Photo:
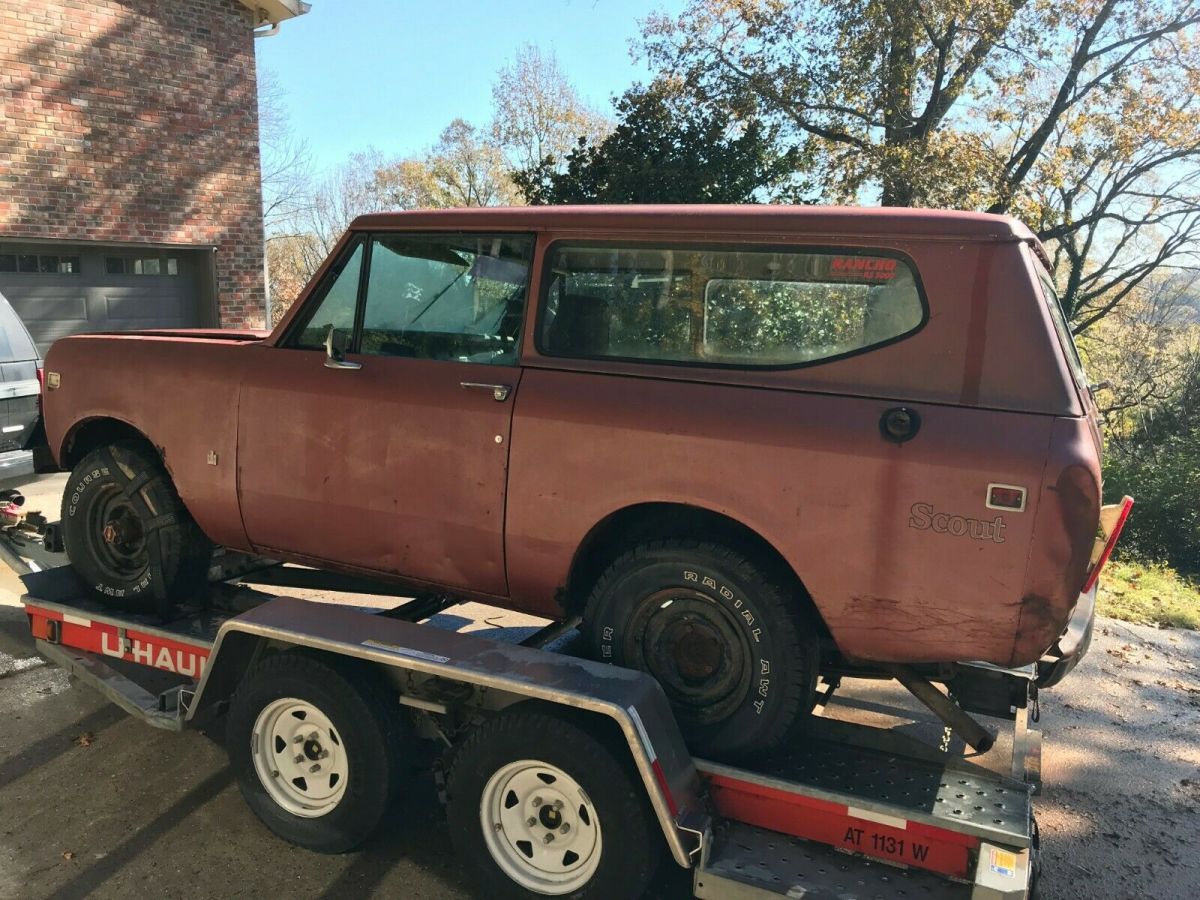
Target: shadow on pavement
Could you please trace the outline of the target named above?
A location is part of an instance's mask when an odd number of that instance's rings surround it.
[[[56,900],[70,900],[88,897],[111,877],[150,848],[160,837],[162,833],[207,803],[232,782],[232,773],[227,767],[204,779],[156,818],[144,824],[130,837],[55,891],[50,896]]]

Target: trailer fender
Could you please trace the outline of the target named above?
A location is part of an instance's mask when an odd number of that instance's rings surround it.
[[[572,711],[572,715],[589,714],[609,718],[621,732],[673,857],[680,866],[690,867],[698,850],[707,810],[701,799],[699,777],[662,690],[653,678],[638,672],[555,653],[383,617],[357,609],[280,596],[223,623],[208,662],[186,714],[189,722],[227,702],[254,661],[265,652],[301,647],[380,666],[403,696],[408,685],[416,688],[432,681],[441,686],[462,686],[458,703],[483,709],[500,709],[517,702],[533,700]],[[412,703],[437,713],[437,704]]]

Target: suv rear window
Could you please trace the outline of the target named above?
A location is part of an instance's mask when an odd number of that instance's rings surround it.
[[[740,367],[791,367],[826,361],[889,343],[916,331],[925,321],[926,308],[915,273],[906,262],[893,256],[857,251],[801,251],[790,249],[730,249],[559,244],[551,247],[538,338],[539,351],[548,356],[622,359],[640,361]]]
[[[27,330],[15,311],[6,299],[0,294],[0,363],[19,361],[29,361],[38,359],[39,354]]]

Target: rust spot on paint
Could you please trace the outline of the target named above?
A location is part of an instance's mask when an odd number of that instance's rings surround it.
[[[1071,606],[1037,594],[1028,594],[1023,597],[1013,652],[1012,665],[1024,665],[1037,660],[1061,633],[1066,626],[1070,616]]]

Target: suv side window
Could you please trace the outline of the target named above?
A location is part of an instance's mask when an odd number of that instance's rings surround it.
[[[307,314],[303,326],[296,330],[288,346],[304,349],[323,349],[331,325],[335,330],[335,342],[341,347],[348,346],[353,331],[364,248],[360,241],[349,256],[327,276],[323,297],[315,301],[308,301],[313,310]]]
[[[361,354],[510,365],[516,363],[534,240],[526,235],[431,234],[376,234],[372,240],[370,267],[360,343]]]
[[[734,250],[691,247],[614,247],[559,244],[549,251],[548,286],[538,337],[539,350],[546,355],[742,367],[799,366],[837,358],[891,342],[916,331],[925,321],[926,309],[915,273],[904,260],[867,251]]]

